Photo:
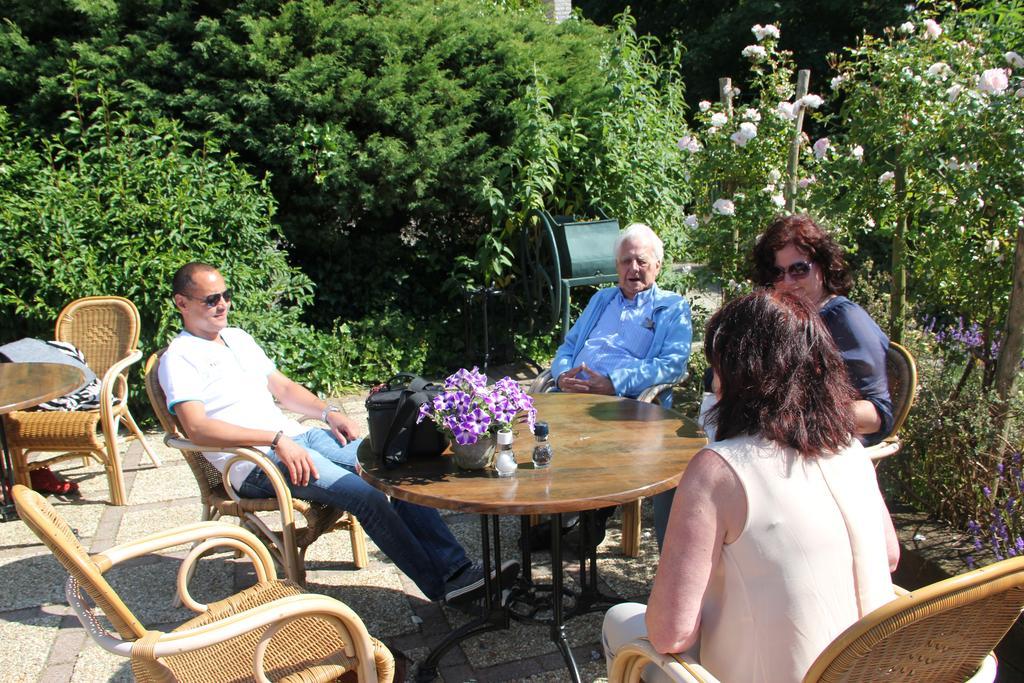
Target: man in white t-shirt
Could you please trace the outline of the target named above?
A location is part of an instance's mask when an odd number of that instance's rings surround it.
[[[375,544],[431,599],[454,603],[470,601],[483,595],[484,576],[481,563],[471,561],[436,510],[395,500],[391,501],[357,475],[358,427],[347,416],[280,372],[251,336],[240,329],[226,326],[232,293],[215,267],[191,262],[178,270],[173,279],[173,300],[183,320],[183,331],[172,341],[160,362],[159,379],[167,397],[168,409],[177,416],[189,438],[198,445],[208,447],[258,446],[283,472],[294,497],[335,506],[356,515]],[[273,489],[263,471],[247,462],[232,467],[227,478],[242,497],[273,497]],[[329,429],[307,428],[283,414],[282,408],[327,422]],[[208,451],[205,456],[223,474],[230,455]],[[510,585],[518,571],[518,563],[506,562],[502,567],[503,584]]]

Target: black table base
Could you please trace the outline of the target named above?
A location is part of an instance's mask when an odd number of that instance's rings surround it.
[[[2,448],[2,455],[0,455],[0,489],[2,489],[2,503],[0,503],[0,523],[17,520],[19,519],[12,497],[13,477],[13,465],[9,452],[3,418],[0,416],[0,448]]]
[[[576,590],[565,589],[562,557],[561,514],[552,515],[551,529],[552,582],[548,584],[532,582],[531,552],[526,542],[522,548],[522,574],[513,586],[502,587],[501,571],[494,571],[496,579],[491,578],[493,568],[501,568],[501,556],[499,517],[495,515],[481,515],[482,548],[485,582],[485,596],[483,610],[479,617],[450,633],[443,641],[433,648],[418,670],[417,682],[426,683],[436,678],[440,660],[451,647],[480,633],[509,628],[511,620],[549,626],[551,638],[563,656],[572,682],[581,683],[580,673],[565,633],[565,621],[580,615],[604,610],[623,601],[620,597],[603,594],[597,587],[597,547],[589,541],[597,536],[593,511],[581,512],[581,541],[584,551],[580,556],[580,589]],[[527,539],[529,530],[529,517],[521,517],[521,538]],[[507,598],[503,599],[505,588],[510,588]],[[566,610],[564,602],[570,600],[571,606]],[[551,617],[542,616],[550,611]]]

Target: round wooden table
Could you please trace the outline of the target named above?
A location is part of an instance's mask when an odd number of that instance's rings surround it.
[[[555,514],[552,530],[552,595],[563,595],[560,523],[561,513],[587,511],[632,501],[675,487],[690,460],[707,442],[696,423],[654,404],[616,397],[581,394],[552,393],[533,396],[539,420],[549,422],[553,459],[549,468],[534,469],[530,457],[535,439],[525,426],[520,426],[513,446],[520,466],[514,478],[500,479],[493,470],[463,471],[447,457],[414,459],[394,470],[383,468],[365,440],[358,451],[364,479],[392,497],[430,507],[480,513],[486,581],[485,616],[455,631],[434,649],[420,668],[423,681],[434,675],[441,656],[457,642],[483,631],[509,627],[510,612],[495,597],[501,594],[500,573],[495,587],[490,580],[491,535],[488,520],[494,528],[494,566],[501,566],[497,519],[499,515]],[[551,638],[559,646],[574,681],[580,676],[564,633],[561,599],[552,600]],[[596,550],[581,560],[581,584],[585,593],[582,612],[608,600],[597,599]],[[529,581],[529,555],[524,553],[524,566]]]
[[[81,370],[73,366],[56,363],[0,363],[0,415],[34,406],[75,391],[84,383],[85,377]],[[13,484],[11,463],[2,419],[0,419],[0,441],[3,451],[0,462],[0,486],[3,490],[3,503],[0,513],[3,522],[17,517],[10,495],[10,488]]]

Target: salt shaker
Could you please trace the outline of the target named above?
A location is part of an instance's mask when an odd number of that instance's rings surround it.
[[[535,468],[545,468],[549,466],[553,455],[551,446],[548,440],[549,430],[549,425],[545,422],[536,422],[534,429],[536,440],[532,455],[532,461]]]
[[[514,453],[511,446],[513,439],[513,432],[498,432],[497,437],[497,442],[500,449],[496,456],[494,466],[500,478],[512,477],[516,473],[518,466]]]

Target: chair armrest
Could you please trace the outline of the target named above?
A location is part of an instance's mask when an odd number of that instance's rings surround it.
[[[195,628],[160,634],[153,646],[153,657],[164,657],[199,650],[216,645],[250,632],[265,630],[254,654],[254,670],[258,680],[266,680],[262,660],[267,646],[279,630],[295,619],[320,617],[332,623],[339,633],[346,655],[367,664],[368,672],[375,672],[373,642],[362,621],[352,609],[338,600],[323,595],[303,594],[278,599],[217,621]]]
[[[252,524],[272,542],[280,548],[296,548],[296,536],[295,511],[293,504],[293,498],[283,475],[276,465],[260,451],[252,447],[224,448],[205,446],[200,446],[189,440],[166,435],[164,440],[166,445],[182,450],[203,452],[213,450],[230,453],[233,457],[227,462],[222,479],[224,490],[233,501],[240,503],[243,499],[230,483],[230,473],[232,468],[243,462],[249,462],[260,468],[267,477],[274,491],[281,523],[280,537],[255,514],[245,514],[246,523]],[[280,559],[286,570],[287,577],[295,579],[297,569],[286,554],[282,551]]]
[[[201,446],[187,439],[167,435],[164,439],[165,444],[179,450],[202,452],[214,451],[230,453],[233,457],[228,461],[223,476],[224,488],[227,494],[236,502],[243,500],[231,484],[229,475],[232,468],[243,462],[249,462],[260,468],[270,481],[281,510],[282,522],[294,524],[294,513],[291,494],[283,475],[274,463],[267,459],[262,452],[253,447],[225,447]]]
[[[865,452],[872,461],[877,461],[895,454],[901,449],[901,444],[898,437],[891,437],[890,440],[884,440],[877,444],[864,448]]]
[[[613,660],[609,683],[635,683],[639,681],[645,667],[650,664],[657,666],[672,680],[682,683],[719,683],[719,681],[703,667],[685,653],[667,655],[657,652],[647,638],[638,638],[623,646],[617,651]]]
[[[550,369],[546,369],[539,374],[533,381],[527,391],[528,394],[532,394],[549,393],[554,391],[556,387],[554,378],[552,376]]]
[[[673,382],[657,384],[651,386],[644,390],[637,396],[637,400],[644,402],[653,403],[662,392],[682,383],[686,380],[689,375],[688,371],[684,371],[682,375]]]
[[[126,560],[180,545],[191,543],[195,544],[179,566],[177,574],[177,588],[179,597],[185,606],[199,613],[207,611],[207,605],[194,601],[188,589],[188,579],[192,574],[194,565],[208,551],[215,548],[230,548],[246,556],[252,564],[259,582],[274,581],[277,577],[272,557],[266,546],[253,533],[242,527],[218,521],[203,521],[155,533],[134,541],[118,545],[91,556],[91,560],[101,573]]]
[[[113,413],[114,384],[124,379],[120,376],[128,367],[142,359],[142,351],[136,350],[127,356],[111,365],[101,379],[100,400],[100,406],[101,418],[104,424],[108,425]],[[126,395],[118,395],[123,400],[127,400]],[[123,393],[127,394],[127,383]]]
[[[653,385],[644,390],[638,395],[636,400],[649,403],[653,403],[663,391],[671,389],[674,385],[673,383],[654,384]]]

